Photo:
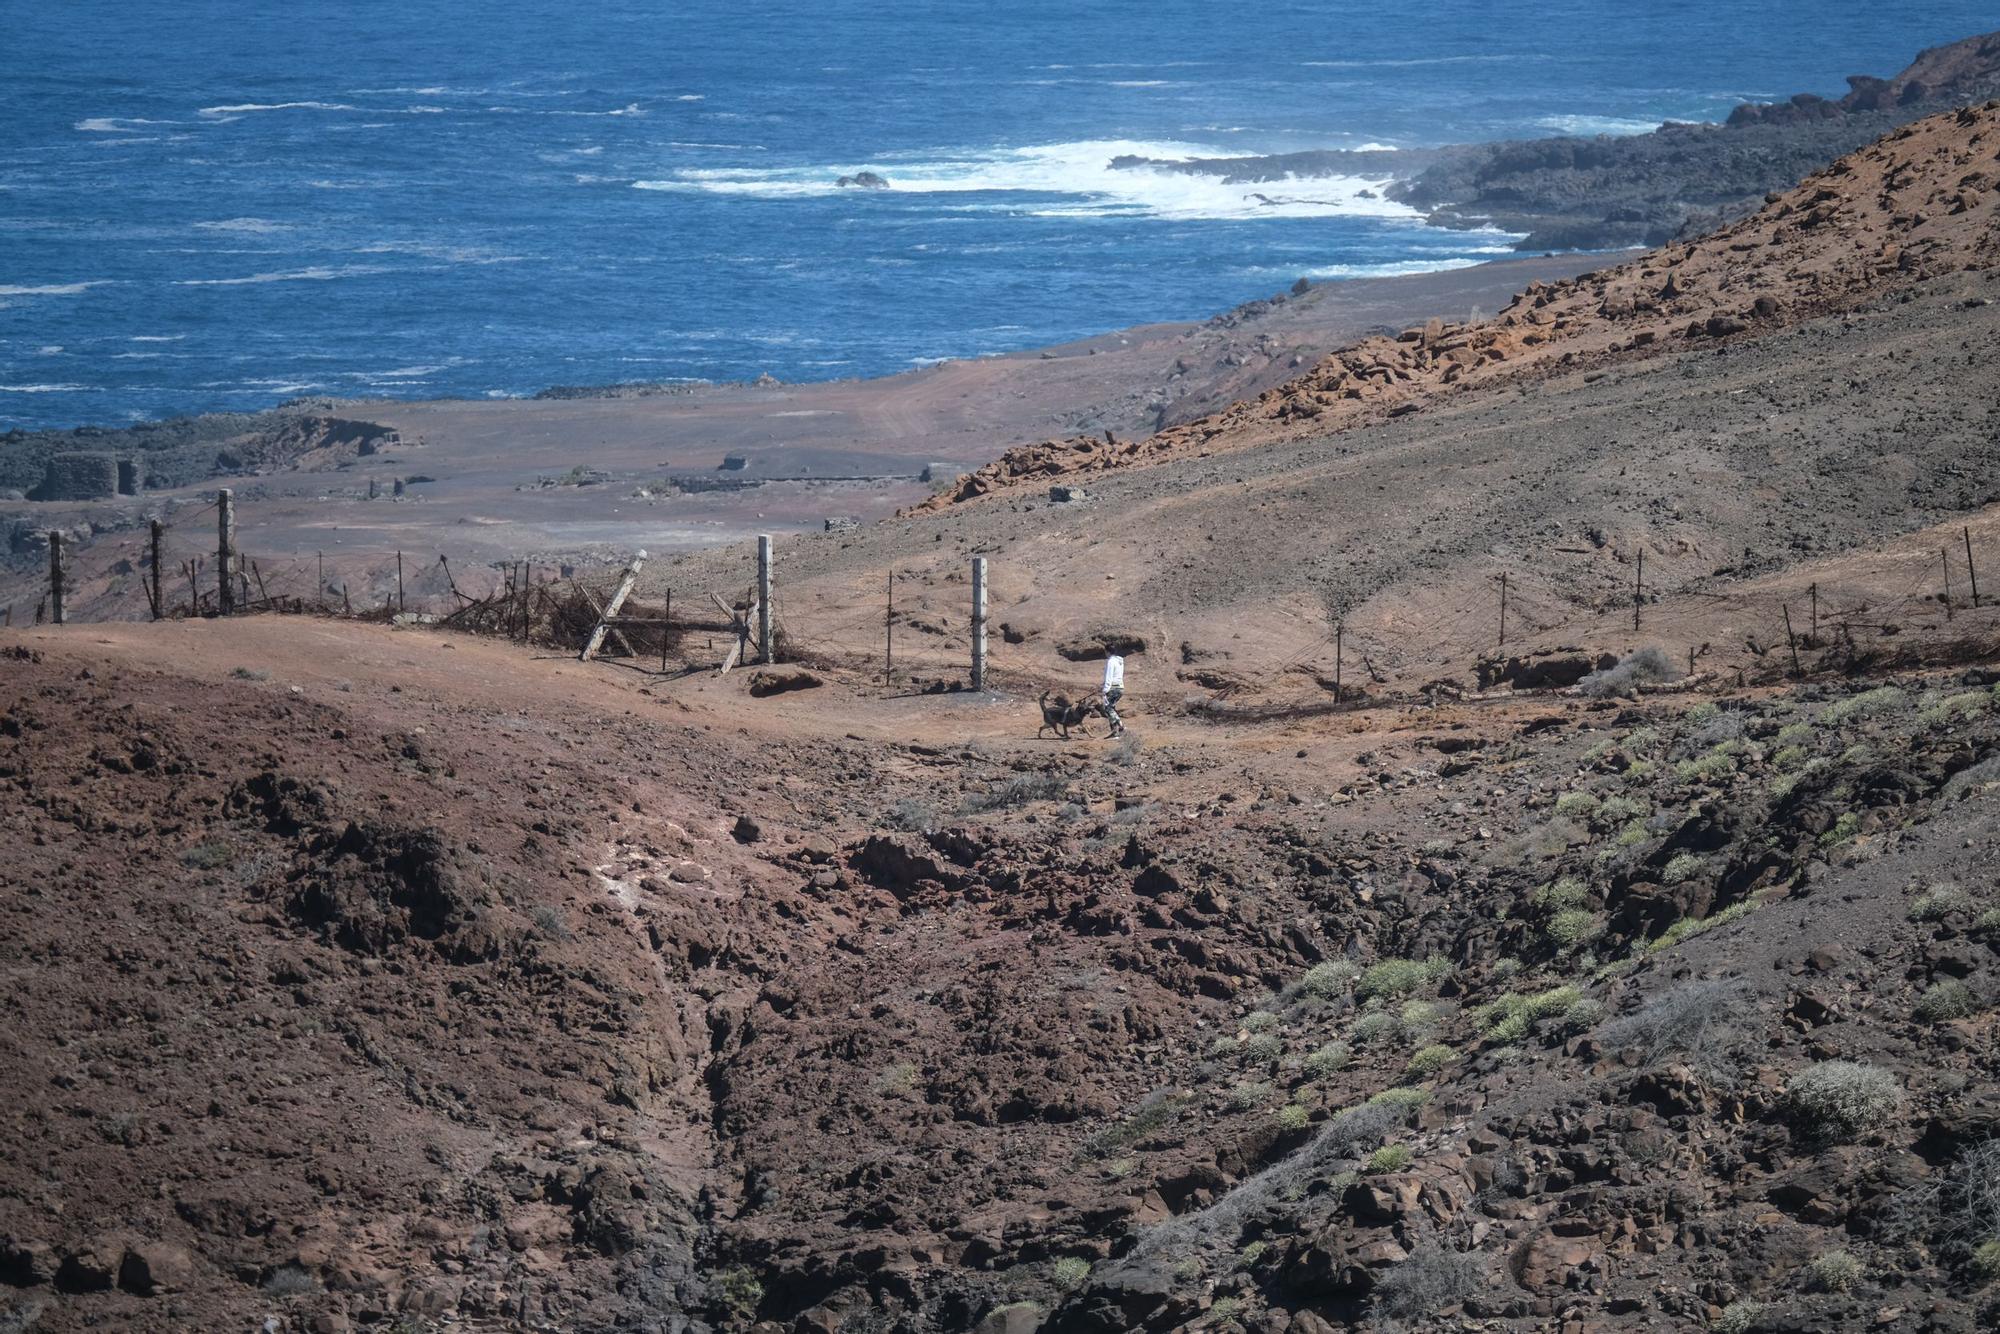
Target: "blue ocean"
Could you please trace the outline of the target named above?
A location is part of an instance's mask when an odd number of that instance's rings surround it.
[[[1920,48],[1995,26],[1992,0],[1580,3],[1575,0],[1430,0],[1426,3],[1019,0],[1005,5],[507,0],[316,3],[0,0],[0,428],[110,423],[216,409],[258,409],[298,395],[511,397],[557,383],[867,376],[1060,340],[1143,321],[1200,317],[1308,276],[1374,275],[1465,265],[1505,252],[1509,236],[1433,230],[1355,181],[1316,181],[1269,206],[1214,181],[1107,169],[1118,153],[1171,157],[1646,130],[1664,119],[1716,119],[1740,100],[1843,91],[1845,74],[1895,72]],[[891,182],[885,190],[841,189],[836,179],[867,169]]]

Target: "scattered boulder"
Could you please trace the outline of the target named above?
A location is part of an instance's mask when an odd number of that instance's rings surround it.
[[[761,669],[751,674],[748,687],[750,695],[760,698],[801,690],[817,688],[824,684],[820,677],[804,669],[795,667],[778,669]]]

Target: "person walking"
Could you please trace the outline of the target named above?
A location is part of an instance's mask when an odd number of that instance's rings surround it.
[[[1104,715],[1110,725],[1110,736],[1115,738],[1123,735],[1122,721],[1116,707],[1124,692],[1124,661],[1122,655],[1110,654],[1106,659],[1100,694]]]

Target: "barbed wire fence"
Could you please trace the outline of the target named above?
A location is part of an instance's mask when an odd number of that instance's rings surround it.
[[[748,551],[705,563],[723,587],[699,587],[670,570],[506,560],[454,564],[447,553],[382,556],[262,555],[243,549],[235,531],[229,491],[149,523],[143,556],[114,564],[111,581],[87,606],[77,603],[64,535],[49,532],[49,587],[33,611],[36,625],[129,609],[135,579],[152,620],[280,613],[436,625],[558,651],[579,652],[603,623],[603,655],[665,675],[717,670],[728,660],[761,667],[758,567]],[[1663,593],[1634,579],[1631,630],[1618,632],[1629,651],[1653,643],[1686,668],[1685,680],[1745,684],[1974,662],[2000,653],[2000,621],[1978,583],[1977,549],[1967,526],[1954,549],[1889,551],[1865,568],[1843,560],[1839,575],[1798,588],[1769,577],[1719,591],[1694,587],[1666,590],[1663,596],[1703,607],[1704,643],[1667,646],[1677,623],[1649,632],[1646,622]],[[1510,570],[1493,576],[1490,588],[1463,581],[1364,624],[1333,592],[1315,589],[1316,611],[1273,656],[1226,670],[1178,672],[1177,679],[1202,685],[1226,714],[1230,701],[1295,676],[1308,677],[1330,696],[1328,708],[1363,705],[1394,685],[1416,695],[1447,683],[1411,678],[1444,667],[1437,647],[1485,643],[1476,653],[1479,688],[1508,683],[1573,684],[1529,671],[1523,648],[1566,626],[1607,639],[1609,610],[1579,610],[1550,571]],[[845,671],[896,691],[931,692],[964,688],[982,628],[973,615],[972,570],[923,565],[852,576],[843,586],[796,567],[796,554],[778,549],[771,572],[771,663]],[[1040,685],[1036,673],[995,669],[984,662],[987,684]],[[1008,645],[1028,636],[1004,621],[983,628]],[[614,587],[628,574],[630,594],[607,622]],[[791,585],[811,582],[813,599],[788,595]]]

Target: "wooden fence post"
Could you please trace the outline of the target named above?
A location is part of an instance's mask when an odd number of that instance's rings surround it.
[[[48,533],[49,547],[49,577],[51,617],[54,624],[61,625],[65,622],[63,551],[61,532],[52,530]]]
[[[223,488],[218,490],[218,545],[217,556],[218,614],[229,615],[235,610],[234,566],[235,540],[232,489]]]
[[[758,617],[757,621],[760,658],[767,665],[775,662],[772,596],[772,537],[766,533],[757,537]]]
[[[1500,603],[1498,648],[1504,651],[1505,639],[1509,575],[1504,571],[1499,577],[1500,587]]]
[[[1979,596],[1971,542],[1970,543],[1969,526],[1961,528],[1965,549],[1971,588],[1971,605],[1976,609],[1979,605]]]
[[[893,681],[893,601],[894,575],[893,569],[886,575],[885,632],[885,669],[884,680],[886,685]]]
[[[1641,625],[1641,610],[1643,602],[1643,576],[1644,554],[1642,546],[1637,553],[1637,567],[1635,577],[1635,583],[1633,613],[1633,630],[1638,631]]]
[[[397,575],[397,608],[398,612],[406,611],[406,603],[404,595],[403,570],[403,554],[400,550],[396,553]]]
[[[972,689],[980,692],[986,690],[987,662],[988,566],[986,557],[974,557],[972,569]]]
[[[150,556],[151,560],[150,587],[152,618],[157,621],[164,618],[162,567],[163,525],[159,520],[150,520]]]
[[[1789,613],[1789,605],[1782,607],[1787,630],[1788,643],[1794,666],[1794,677],[1802,677],[1803,673],[1798,654],[1796,638],[1793,629]]]
[[[1940,555],[1944,590],[1943,598],[1947,621],[1954,619],[1949,572],[1948,548],[1940,548]]]

